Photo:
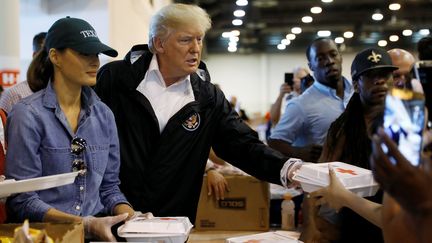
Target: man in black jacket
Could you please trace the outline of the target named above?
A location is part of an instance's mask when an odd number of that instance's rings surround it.
[[[114,112],[118,129],[121,151],[121,167],[120,171],[121,189],[135,209],[145,212],[151,212],[157,216],[188,216],[194,223],[204,170],[211,146],[218,156],[260,179],[279,184],[287,185],[292,172],[301,165],[301,161],[288,158],[260,142],[256,133],[243,122],[232,108],[222,92],[211,83],[205,64],[200,61],[204,34],[211,26],[208,14],[202,9],[194,5],[172,4],[161,9],[151,20],[149,35],[149,45],[135,45],[123,60],[110,63],[100,69],[95,89],[99,96]]]

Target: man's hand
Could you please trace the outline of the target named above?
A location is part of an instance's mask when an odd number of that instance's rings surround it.
[[[280,87],[280,93],[279,95],[283,97],[284,95],[292,92],[292,87],[286,83],[283,83]]]
[[[222,199],[224,199],[225,191],[229,191],[228,184],[228,183],[222,174],[213,169],[208,171],[207,172],[207,182],[208,196],[210,196],[214,194],[217,200]]]
[[[86,237],[93,238],[104,241],[109,241],[113,242],[117,241],[111,231],[111,227],[116,224],[122,221],[126,220],[129,214],[125,213],[115,216],[102,217],[98,217],[88,216],[83,218],[85,233]]]

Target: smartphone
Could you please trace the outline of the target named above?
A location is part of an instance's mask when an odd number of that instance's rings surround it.
[[[293,73],[285,73],[284,78],[284,82],[289,85],[292,86],[293,86],[294,82],[293,81],[293,77],[294,77]]]
[[[425,100],[423,94],[417,93],[407,89],[401,89],[393,88],[388,93],[386,97],[383,123],[383,127],[388,136],[397,144],[400,151],[404,156],[408,160],[415,166],[420,165],[420,155],[422,148],[422,135],[425,117],[424,108]],[[388,151],[387,147],[383,144],[383,150],[387,153]],[[392,162],[396,163],[395,159],[390,157]]]
[[[420,81],[421,85],[422,85],[425,96],[425,104],[428,110],[432,112],[432,60],[426,60],[422,61],[419,61],[415,63],[414,68],[414,72],[416,79]],[[429,122],[432,122],[432,115],[429,115],[429,119],[428,117]]]

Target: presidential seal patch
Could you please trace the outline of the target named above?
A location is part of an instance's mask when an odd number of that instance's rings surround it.
[[[200,123],[200,117],[198,113],[194,112],[195,113],[192,113],[190,117],[185,120],[182,124],[182,125],[186,130],[190,131],[194,131],[199,127]]]

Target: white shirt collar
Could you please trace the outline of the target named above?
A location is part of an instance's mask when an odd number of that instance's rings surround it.
[[[149,101],[157,118],[159,124],[160,132],[162,132],[167,124],[170,118],[182,108],[189,103],[193,102],[195,99],[190,79],[190,74],[183,79],[167,87],[160,72],[157,60],[156,55],[153,55],[149,68],[140,84],[138,85],[137,90],[145,96]]]
[[[147,73],[155,73],[158,78],[158,80],[159,84],[166,88],[166,85],[161,73],[159,69],[159,67],[156,55],[153,55]],[[184,85],[185,82],[189,82],[190,80],[190,75],[187,75],[187,76],[171,85],[173,87],[181,85]],[[148,80],[145,77],[144,81]]]

